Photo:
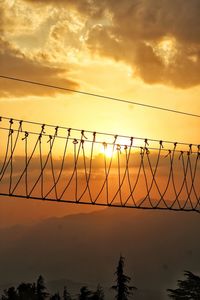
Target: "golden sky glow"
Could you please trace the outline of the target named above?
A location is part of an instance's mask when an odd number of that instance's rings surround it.
[[[2,75],[17,77],[95,93],[198,114],[200,110],[200,40],[199,5],[197,1],[184,1],[184,5],[180,8],[179,1],[137,1],[133,0],[119,1],[108,0],[102,1],[78,0],[74,1],[50,0],[0,0],[0,71]],[[21,119],[30,120],[75,128],[148,138],[186,142],[199,144],[199,119],[121,103],[70,93],[63,93],[53,90],[0,79],[0,101],[1,115]],[[105,155],[110,156],[108,148]]]
[[[198,112],[200,107],[199,100],[199,76],[195,75],[199,67],[199,45],[193,33],[193,40],[189,41],[189,32],[178,32],[187,27],[189,21],[185,16],[185,10],[180,12],[179,28],[174,31],[168,19],[162,21],[160,25],[156,23],[159,19],[158,10],[164,13],[167,8],[167,4],[160,7],[158,2],[150,8],[142,0],[140,4],[126,0],[124,4],[116,5],[108,0],[104,11],[99,1],[75,1],[73,5],[66,1],[1,1],[0,11],[1,23],[1,73],[14,76],[70,87],[101,94],[135,100],[149,104],[168,107],[185,111]],[[61,94],[48,89],[10,82],[1,79],[1,115],[52,123],[74,127],[146,137],[194,142],[198,143],[198,135],[199,121],[192,118],[152,110],[74,94]],[[174,4],[168,4],[173,17],[177,9],[176,0]],[[195,17],[195,5],[192,0],[190,7]],[[188,69],[185,65],[186,61],[190,61],[192,70]],[[154,21],[149,18],[151,10],[154,17]],[[182,58],[182,67],[178,64]],[[133,11],[128,10],[129,5]],[[151,27],[146,28],[145,23]],[[139,60],[141,53],[143,57]],[[190,44],[186,43],[186,38]]]

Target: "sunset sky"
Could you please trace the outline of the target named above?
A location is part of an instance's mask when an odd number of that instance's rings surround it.
[[[108,96],[115,97],[192,113],[199,114],[200,108],[199,96],[200,92],[200,2],[196,0],[185,1],[177,0],[172,1],[162,0],[126,0],[122,1],[108,0],[76,0],[72,1],[56,0],[0,0],[0,75],[15,77]],[[0,101],[1,115],[15,118],[59,125],[75,128],[148,138],[194,143],[199,144],[199,118],[189,117],[128,104],[113,102],[109,100],[60,91],[7,80],[0,78]]]
[[[76,299],[83,284],[94,290],[99,282],[105,290],[106,300],[111,300],[111,287],[114,283],[116,266],[120,254],[126,258],[125,274],[131,277],[131,284],[138,288],[135,300],[168,300],[166,289],[176,287],[177,280],[183,278],[183,270],[188,270],[200,276],[199,257],[200,250],[199,235],[200,226],[199,219],[200,205],[200,99],[200,0],[0,0],[0,244],[0,299],[4,289],[22,282],[33,282],[41,273],[56,292],[63,292],[63,286],[72,287],[72,299]],[[67,91],[6,79],[1,76],[11,77],[69,89]],[[144,105],[160,107],[187,113],[185,115],[151,108]],[[71,90],[106,96],[107,98],[72,92]],[[109,97],[127,100],[128,103],[113,101]],[[53,124],[48,127],[41,131],[41,124]],[[131,206],[131,208],[113,208],[113,204],[117,206]],[[19,119],[33,123],[22,122],[20,127]],[[57,136],[54,125],[59,127]],[[144,106],[129,103],[143,103]],[[60,203],[65,200],[74,203]]]
[[[200,27],[199,14],[200,6],[199,1],[176,1],[139,1],[129,0],[121,2],[109,0],[105,1],[77,1],[48,0],[44,1],[6,0],[0,2],[0,27],[1,37],[0,58],[1,74],[23,78],[96,93],[189,112],[198,113],[200,106],[199,99],[200,45],[199,47]],[[146,137],[198,143],[199,120],[197,119],[143,108],[91,97],[73,94],[61,93],[56,90],[16,83],[1,79],[0,83],[1,91],[0,96],[1,114],[6,116],[52,123],[83,129],[97,130]]]

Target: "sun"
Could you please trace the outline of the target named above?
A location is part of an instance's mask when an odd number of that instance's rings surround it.
[[[112,145],[102,144],[100,148],[100,153],[104,154],[106,157],[110,158],[114,156],[116,150],[112,148],[114,147]]]

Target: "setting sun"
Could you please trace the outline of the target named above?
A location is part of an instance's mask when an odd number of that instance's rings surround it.
[[[105,143],[101,145],[100,149],[100,153],[103,154],[108,158],[110,158],[114,156],[116,152],[116,148],[115,150],[112,145],[108,145]]]

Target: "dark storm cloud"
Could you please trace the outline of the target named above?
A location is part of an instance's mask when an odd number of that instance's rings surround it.
[[[62,0],[57,1],[53,0],[41,1],[26,0],[29,2],[48,4],[49,3],[54,5],[61,4],[68,7],[76,8],[80,14],[87,16],[88,20],[87,25],[87,44],[91,51],[95,52],[103,56],[107,56],[117,60],[123,61],[132,66],[135,76],[140,76],[146,83],[161,83],[183,88],[188,88],[199,84],[200,82],[200,11],[200,0],[194,0],[187,1],[183,0],[126,0],[122,1],[110,0],[105,0],[99,1],[95,0],[73,1],[73,3]],[[161,42],[166,39],[173,41],[171,48],[167,50],[162,48],[158,49]],[[92,19],[91,26],[88,25]],[[168,60],[166,64],[166,56]]]

